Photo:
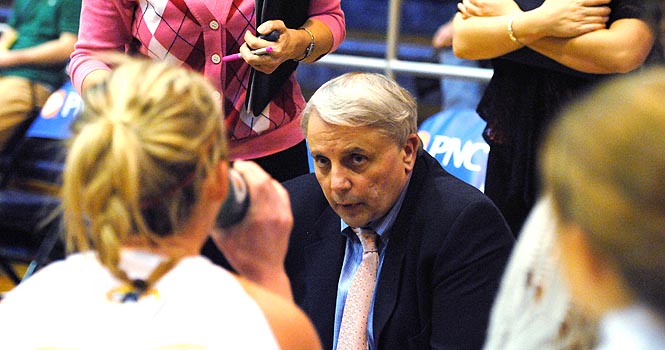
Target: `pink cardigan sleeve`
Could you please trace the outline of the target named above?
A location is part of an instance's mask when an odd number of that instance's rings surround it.
[[[80,93],[83,81],[90,72],[99,69],[110,69],[107,65],[97,58],[95,54],[108,51],[116,51],[125,52],[132,40],[131,27],[134,13],[137,3],[131,0],[82,0],[81,19],[78,40],[71,58],[69,69],[73,84],[76,90]],[[335,51],[344,39],[346,34],[344,14],[341,8],[340,0],[311,0],[309,9],[310,19],[316,19],[327,25],[333,34],[333,45],[330,52]]]
[[[137,3],[130,0],[82,0],[81,16],[78,39],[71,57],[69,71],[74,88],[80,93],[83,80],[91,71],[99,69],[110,69],[107,65],[97,58],[95,54],[111,51],[125,52],[132,39],[131,26],[133,15]]]
[[[331,31],[333,36],[333,45],[330,51],[331,52],[335,51],[343,41],[346,34],[345,19],[344,14],[341,8],[340,0],[311,0],[309,10],[310,19],[316,19],[326,24]]]

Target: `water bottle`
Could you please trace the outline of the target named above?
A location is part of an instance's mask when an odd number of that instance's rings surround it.
[[[235,225],[242,221],[246,215],[250,204],[250,198],[247,185],[242,175],[232,168],[229,168],[229,191],[217,217],[217,226],[223,228],[227,228]]]

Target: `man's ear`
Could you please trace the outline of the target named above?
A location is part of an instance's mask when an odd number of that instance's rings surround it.
[[[420,143],[419,137],[415,134],[410,134],[407,138],[406,142],[402,145],[403,155],[403,161],[406,166],[406,171],[410,172],[415,164]]]

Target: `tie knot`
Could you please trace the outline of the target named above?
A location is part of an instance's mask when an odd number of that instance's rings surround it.
[[[377,233],[371,229],[367,228],[354,228],[353,230],[358,237],[362,245],[364,253],[373,252],[377,252]]]

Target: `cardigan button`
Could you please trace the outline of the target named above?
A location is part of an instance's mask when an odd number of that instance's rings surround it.
[[[209,27],[213,30],[218,30],[220,26],[218,21],[215,20],[213,20],[209,22]]]
[[[215,64],[219,64],[221,62],[221,58],[219,54],[213,54],[211,57],[211,61]]]

